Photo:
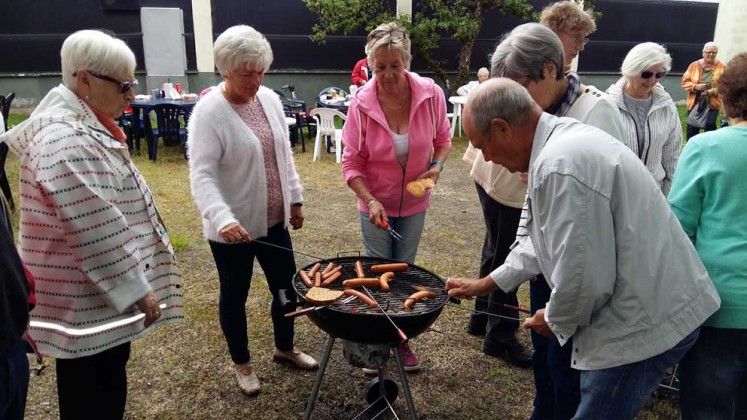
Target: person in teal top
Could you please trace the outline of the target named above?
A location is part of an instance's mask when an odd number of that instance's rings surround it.
[[[747,419],[747,313],[747,184],[744,180],[744,171],[747,166],[747,52],[734,57],[728,64],[719,82],[718,91],[724,101],[724,111],[729,119],[730,127],[697,135],[687,143],[681,155],[669,196],[670,203],[683,228],[693,242],[721,298],[721,307],[701,328],[700,337],[680,363],[680,399],[683,419]]]

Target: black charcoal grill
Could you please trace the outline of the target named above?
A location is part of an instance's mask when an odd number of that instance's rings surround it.
[[[435,274],[418,266],[410,265],[407,271],[396,272],[394,279],[389,282],[391,291],[385,293],[377,287],[366,287],[367,291],[379,304],[381,308],[372,308],[357,299],[345,302],[340,300],[317,311],[312,311],[308,315],[312,322],[330,335],[307,407],[304,418],[309,420],[324,375],[334,342],[338,338],[362,344],[393,347],[400,344],[401,340],[392,322],[403,331],[408,338],[413,338],[422,333],[435,322],[449,298],[444,291],[444,280]],[[335,290],[343,290],[342,281],[357,277],[353,266],[357,260],[362,262],[366,277],[377,277],[381,275],[370,272],[371,265],[393,263],[397,261],[371,257],[355,256],[353,257],[338,257],[322,261],[322,270],[329,262],[342,266],[340,278],[332,284],[324,287]],[[383,377],[383,366],[378,366],[379,370],[378,378],[373,380],[370,388],[377,392],[367,392],[369,403],[373,399],[372,395],[378,395],[389,402],[396,393],[391,392],[392,381]],[[416,416],[403,364],[398,352],[394,351],[395,359],[411,419]],[[405,301],[409,296],[417,291],[414,286],[422,287],[438,292],[436,298],[422,300],[416,303],[410,311],[404,311],[403,306]],[[301,301],[309,289],[297,273],[293,278],[293,286]],[[308,272],[315,263],[311,263],[301,269]],[[390,320],[381,312],[383,308]]]

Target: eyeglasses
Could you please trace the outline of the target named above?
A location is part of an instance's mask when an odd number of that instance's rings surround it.
[[[654,75],[656,79],[660,79],[666,75],[668,73],[665,71],[656,72],[648,71],[649,70],[641,72],[640,76],[644,79],[648,79],[652,77]]]
[[[579,35],[573,34],[569,32],[565,33],[572,38],[577,45],[580,44],[584,46],[588,43],[589,39],[588,37],[583,37]]]
[[[704,51],[703,54],[706,55],[717,55],[718,52],[716,51]]]
[[[95,72],[88,70],[87,72],[93,76],[102,80],[108,81],[113,83],[117,85],[118,91],[121,94],[123,94],[134,88],[138,85],[138,80],[126,81],[120,81],[111,77],[99,74]]]

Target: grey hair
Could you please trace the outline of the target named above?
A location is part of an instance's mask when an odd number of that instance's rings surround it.
[[[401,54],[404,62],[405,68],[409,69],[412,56],[410,50],[411,45],[409,36],[405,28],[395,22],[390,22],[379,25],[368,34],[365,50],[368,62],[373,64],[373,58],[380,49],[385,48],[398,50]]]
[[[714,47],[718,50],[719,47],[718,46],[715,42],[711,41],[705,44],[703,48],[703,50],[704,52],[706,48],[710,47]]]
[[[640,75],[640,73],[656,65],[661,65],[667,73],[671,69],[672,59],[664,46],[653,42],[647,42],[636,45],[632,48],[625,57],[621,66],[621,74],[627,79]]]
[[[485,137],[490,138],[490,128],[492,120],[496,118],[502,118],[509,124],[513,126],[525,126],[529,121],[531,110],[537,106],[527,90],[515,81],[505,78],[491,78],[469,93],[468,101],[474,128]]]
[[[273,60],[273,53],[270,44],[262,34],[250,26],[244,25],[236,25],[225,30],[215,41],[213,50],[215,65],[222,77],[226,77],[240,69],[246,69],[267,71]]]
[[[556,68],[556,79],[564,78],[564,55],[562,43],[556,34],[548,28],[538,23],[526,23],[516,27],[510,32],[504,35],[491,57],[491,77],[505,77],[516,79],[526,77],[535,82],[543,79],[544,66],[548,63],[554,64]]]
[[[477,75],[480,75],[482,73],[489,75],[490,73],[490,72],[486,67],[482,67],[477,71]]]
[[[123,41],[101,31],[97,30],[82,30],[69,35],[65,40],[60,51],[63,83],[68,88],[74,91],[77,87],[77,81],[75,75],[80,69],[111,77],[122,74],[124,69],[129,74],[134,74],[136,63],[135,55]]]

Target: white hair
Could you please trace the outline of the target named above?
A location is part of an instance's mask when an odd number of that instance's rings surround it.
[[[489,76],[490,72],[489,71],[486,67],[482,67],[477,71],[477,75],[484,74]]]
[[[476,131],[490,139],[490,128],[492,120],[496,118],[503,118],[509,125],[522,127],[528,123],[531,112],[537,105],[524,87],[511,79],[503,78],[493,78],[481,84],[475,89],[471,91],[468,99],[473,125]]]
[[[84,70],[111,77],[121,74],[134,74],[136,63],[135,55],[123,41],[98,30],[80,30],[67,37],[63,44],[60,52],[63,84],[73,91],[78,87],[75,75],[77,71]]]
[[[514,79],[526,77],[535,82],[544,79],[544,68],[547,63],[554,63],[556,70],[555,75],[558,80],[564,77],[564,55],[562,43],[556,34],[551,30],[543,25],[536,23],[527,23],[515,27],[512,31],[505,35],[495,50],[491,58],[491,77],[508,77]]]
[[[704,45],[703,50],[704,51],[709,47],[714,47],[718,50],[719,47],[718,46],[715,42],[711,41],[709,42],[708,42]]]
[[[367,43],[365,49],[367,56],[368,63],[373,63],[373,58],[380,49],[385,48],[390,49],[394,48],[401,53],[405,68],[409,69],[412,56],[410,50],[410,39],[405,28],[395,22],[389,22],[378,26],[369,33],[367,39]]]
[[[236,25],[225,30],[216,40],[214,46],[214,59],[216,67],[221,75],[225,77],[240,69],[247,69],[267,71],[273,60],[273,54],[269,43],[263,35],[252,27],[245,25]]]
[[[667,73],[671,69],[672,59],[665,47],[659,44],[651,42],[646,42],[634,46],[628,53],[624,59],[621,68],[621,74],[627,79],[640,75],[644,71],[656,65],[661,65]]]

